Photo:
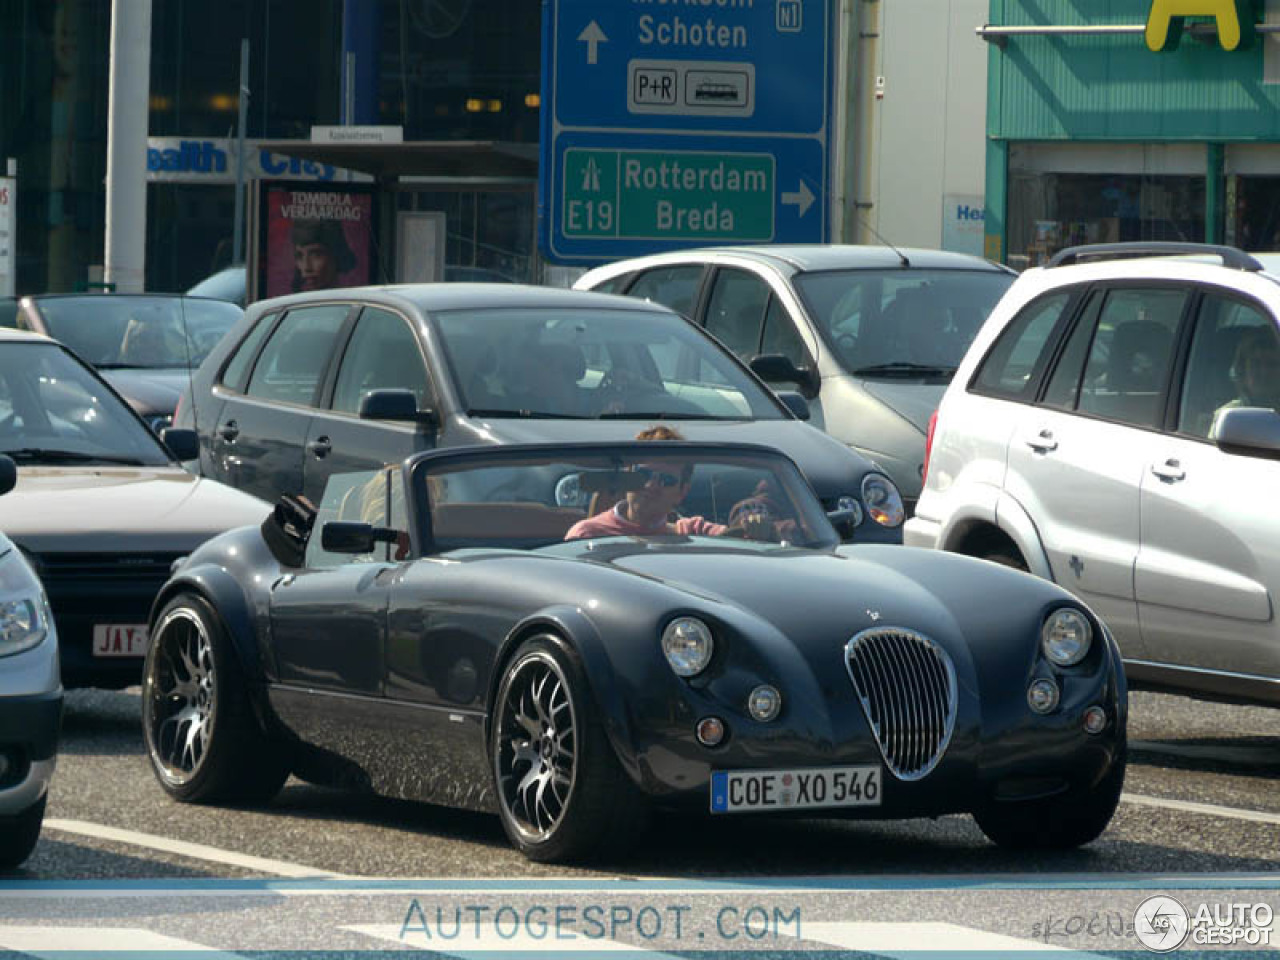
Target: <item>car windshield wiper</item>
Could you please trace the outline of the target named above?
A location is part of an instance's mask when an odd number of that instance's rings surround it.
[[[120,362],[94,364],[95,368],[100,370],[129,369],[151,369],[164,368],[153,364],[144,364]],[[182,366],[181,362],[175,362],[172,366]]]
[[[521,409],[499,408],[471,408],[466,411],[468,416],[504,417],[534,419],[589,419],[583,415]]]
[[[26,447],[9,450],[0,450],[0,452],[16,460],[23,461],[67,462],[76,463],[103,463],[133,466],[141,466],[145,465],[141,459],[130,457],[122,457],[103,454],[94,454],[49,448]]]
[[[908,362],[893,362],[857,368],[851,372],[855,375],[863,376],[884,375],[891,376],[895,375],[908,376],[953,376],[957,368],[953,366],[925,365]]]
[[[742,419],[721,417],[700,413],[676,412],[678,413],[659,411],[655,412],[645,411],[618,411],[601,413],[598,419],[634,419],[701,420]]]

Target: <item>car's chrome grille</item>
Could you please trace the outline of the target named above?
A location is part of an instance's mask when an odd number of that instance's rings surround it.
[[[950,740],[956,719],[957,691],[954,667],[948,655],[936,642],[914,631],[892,627],[869,628],[853,637],[846,646],[846,666],[886,764],[900,780],[917,780],[928,774],[940,760]]]

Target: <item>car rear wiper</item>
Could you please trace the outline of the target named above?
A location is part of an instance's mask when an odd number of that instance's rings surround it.
[[[957,368],[953,366],[925,365],[908,362],[893,362],[857,368],[851,372],[855,375],[864,376],[870,375],[939,376],[953,376]]]
[[[11,450],[0,450],[0,452],[18,461],[35,461],[83,463],[102,463],[133,466],[143,466],[144,462],[136,458],[122,457],[103,454],[95,454],[48,448],[25,447]]]
[[[504,417],[531,419],[588,419],[587,417],[577,414],[559,413],[521,409],[497,408],[471,408],[466,411],[468,416]]]

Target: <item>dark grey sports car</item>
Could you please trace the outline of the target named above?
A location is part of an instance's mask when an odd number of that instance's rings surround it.
[[[792,461],[764,446],[654,442],[457,449],[416,455],[397,468],[331,476],[320,505],[284,498],[268,521],[209,540],[177,569],[155,603],[144,679],[143,722],[151,764],[165,791],[192,802],[269,800],[290,771],[310,781],[498,813],[512,842],[531,859],[554,861],[596,856],[631,837],[654,806],[706,813],[893,818],[968,812],[997,844],[1066,847],[1090,842],[1106,827],[1117,805],[1125,768],[1126,689],[1115,643],[1094,614],[1054,584],[978,559],[884,545],[840,546],[841,513],[826,514]]]

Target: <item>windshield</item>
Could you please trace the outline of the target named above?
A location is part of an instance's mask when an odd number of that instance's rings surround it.
[[[679,537],[745,539],[810,548],[831,549],[839,540],[817,500],[795,466],[783,456],[765,452],[708,449],[680,442],[650,441],[584,451],[524,452],[514,449],[425,465],[414,480],[417,503],[426,503],[431,537],[438,550],[472,547],[534,549],[565,541],[624,537],[645,539]]]
[[[462,405],[472,415],[519,417],[653,419],[785,419],[786,414],[732,357],[684,319],[668,313],[601,309],[525,308],[441,312],[435,318]]]
[[[98,368],[196,368],[224,335],[241,318],[243,311],[236,305],[225,301],[199,298],[92,294],[81,297],[58,297],[35,301],[50,336],[72,348],[80,357]]]
[[[136,465],[168,465],[169,456],[152,434],[112,392],[91,372],[55,343],[0,342],[0,451],[13,457],[20,465],[30,463],[61,465],[81,462]]]
[[[978,331],[1015,276],[1007,273],[994,271],[910,269],[848,270],[798,274],[794,282],[807,311],[846,371],[865,376],[935,375],[950,377]]]

